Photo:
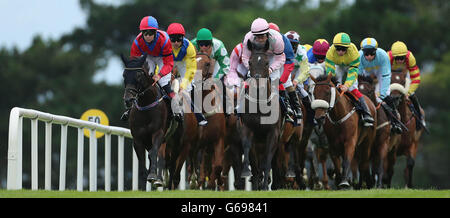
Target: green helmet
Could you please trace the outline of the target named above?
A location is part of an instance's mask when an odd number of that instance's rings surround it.
[[[203,28],[199,30],[197,34],[197,40],[212,40],[212,34],[210,30],[206,28]]]

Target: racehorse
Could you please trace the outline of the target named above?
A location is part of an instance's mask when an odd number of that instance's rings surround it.
[[[424,129],[422,128],[419,130],[416,129],[417,116],[412,112],[414,108],[411,101],[407,97],[406,79],[407,72],[403,71],[404,72],[392,72],[391,79],[391,96],[392,96],[401,116],[401,121],[408,129],[407,133],[405,130],[401,135],[401,140],[396,151],[396,155],[391,159],[395,163],[396,157],[400,156],[405,155],[407,159],[406,162],[406,167],[404,171],[404,176],[406,187],[410,188],[414,187],[412,183],[413,168],[415,164],[415,160],[419,143],[419,140]],[[388,170],[388,177],[386,182],[390,187],[390,184],[393,172],[393,168]],[[420,112],[422,115],[425,120],[425,113],[422,108]]]
[[[123,74],[125,89],[123,98],[127,107],[131,107],[129,118],[129,126],[133,139],[133,146],[138,158],[139,178],[139,188],[144,189],[147,180],[157,186],[162,186],[162,176],[163,166],[157,164],[158,159],[164,161],[163,156],[158,154],[159,149],[164,140],[164,135],[167,129],[167,120],[168,116],[166,103],[162,102],[164,97],[161,93],[160,89],[153,85],[156,84],[149,73],[148,66],[146,62],[147,54],[130,60],[122,55],[122,60],[125,66]],[[148,172],[145,163],[145,152],[149,151],[150,169]]]
[[[356,108],[347,94],[343,96],[337,92],[336,87],[337,81],[331,74],[320,76],[318,78],[310,77],[314,82],[312,94],[313,100],[311,105],[315,112],[315,118],[319,123],[324,125],[324,130],[329,143],[330,154],[335,165],[336,181],[339,188],[350,188],[349,180],[350,166],[354,158],[358,160],[360,175],[359,183],[357,187],[361,187],[364,180],[369,185],[371,181],[369,168],[370,162],[370,155],[371,147],[375,138],[376,114],[376,109],[372,102],[365,96],[369,108],[372,115],[375,119],[374,126],[370,127],[363,127],[359,122],[361,117],[356,113],[355,115]],[[338,157],[342,157],[342,175],[341,172],[341,161]],[[357,175],[353,175],[354,180]]]
[[[278,106],[278,95],[273,93],[269,76],[269,58],[266,52],[269,48],[268,40],[264,46],[254,46],[250,41],[246,44],[251,52],[251,56],[249,62],[249,68],[250,76],[247,80],[249,87],[242,90],[240,97],[240,103],[239,107],[240,119],[241,137],[244,154],[244,164],[241,177],[252,176],[252,188],[258,190],[268,190],[269,178],[269,173],[273,156],[279,144],[278,141],[281,129],[281,113]],[[266,110],[269,104],[271,108],[275,107],[274,110]],[[269,120],[274,117],[277,120]],[[249,169],[251,161],[251,173]],[[275,88],[279,87],[277,83]],[[256,92],[251,91],[256,89]],[[256,96],[259,92],[259,97]]]
[[[203,127],[199,131],[199,135],[197,144],[192,150],[191,155],[192,165],[197,171],[199,166],[198,185],[202,188],[207,176],[208,178],[207,189],[216,189],[216,183],[220,190],[224,190],[224,184],[222,175],[224,154],[224,147],[226,130],[224,113],[220,110],[221,106],[221,89],[214,83],[221,81],[213,79],[214,62],[210,55],[205,53],[199,52],[197,55],[197,69],[202,71],[202,79],[197,84],[202,92],[202,106],[209,105],[212,107],[210,108],[202,107],[202,111],[208,121],[208,125]]]
[[[391,124],[387,115],[380,102],[377,106],[377,121],[378,125],[376,128],[376,138],[372,150],[371,158],[372,162],[372,176],[374,181],[377,188],[382,188],[384,178],[387,174],[388,168],[393,168],[394,163],[388,159],[388,153],[393,151],[396,147],[399,141],[400,135],[395,133],[391,129]],[[372,101],[372,102],[376,102],[376,94],[375,92],[377,83],[375,75],[368,76],[358,75],[358,81],[359,89],[361,93],[369,97]]]

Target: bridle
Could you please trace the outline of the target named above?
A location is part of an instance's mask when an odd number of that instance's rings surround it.
[[[127,92],[131,92],[133,96],[129,99],[131,100],[134,107],[141,111],[148,110],[158,105],[162,100],[165,96],[161,96],[161,94],[158,90],[156,100],[152,103],[148,105],[142,107],[138,105],[139,98],[141,97],[149,90],[154,86],[150,85],[143,90],[141,90],[134,88],[126,87],[125,90]],[[142,67],[130,68],[127,67],[123,69],[129,71],[140,71],[146,73]],[[158,82],[156,84],[159,86]]]
[[[337,93],[336,87],[332,85],[329,83],[316,83],[311,86],[311,90],[310,93],[312,93],[312,98],[311,107],[314,111],[317,108],[327,108],[326,115],[328,119],[333,125],[337,125],[342,123],[344,122],[352,116],[356,111],[356,107],[354,106],[350,112],[348,113],[342,118],[337,121],[332,120],[331,116],[330,118],[330,113],[331,111],[338,102],[340,98],[336,98],[336,91]],[[330,103],[326,102],[325,100],[319,99],[316,100],[314,96],[314,92],[315,86],[319,86],[321,85],[326,85],[330,87],[331,88],[331,92]],[[338,95],[342,97],[342,93]]]

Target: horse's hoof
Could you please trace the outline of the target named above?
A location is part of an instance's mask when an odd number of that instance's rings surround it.
[[[155,187],[159,187],[163,186],[163,182],[159,179],[156,179],[153,183],[153,184]]]
[[[346,181],[341,182],[339,185],[338,185],[340,189],[346,189],[350,188],[350,184]]]
[[[156,181],[157,179],[157,175],[154,173],[150,173],[147,178],[147,181],[152,182]]]
[[[252,175],[251,171],[247,171],[249,170],[245,171],[242,171],[241,174],[241,178],[251,177]]]
[[[296,176],[294,172],[290,170],[286,173],[286,177],[289,178],[295,178]]]

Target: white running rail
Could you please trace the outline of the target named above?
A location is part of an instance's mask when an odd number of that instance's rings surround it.
[[[97,131],[105,133],[105,191],[111,191],[111,135],[116,135],[118,138],[118,173],[117,177],[118,184],[117,191],[124,191],[124,143],[125,137],[132,139],[130,130],[122,127],[108,126],[73,118],[41,112],[36,110],[15,107],[10,111],[8,152],[7,190],[14,190],[22,189],[22,177],[23,173],[22,168],[22,136],[23,118],[27,118],[31,120],[31,190],[38,190],[38,121],[45,121],[45,180],[44,186],[45,190],[51,190],[51,186],[52,128],[53,124],[60,125],[61,129],[59,179],[59,191],[66,190],[67,133],[68,126],[73,127],[78,129],[77,158],[77,191],[83,191],[83,171],[84,139],[84,129],[89,129],[91,136],[94,136]],[[89,191],[97,191],[97,137],[90,137],[89,142]],[[133,148],[132,171],[132,190],[138,190],[138,160]],[[232,170],[228,176],[229,190],[234,190],[234,174]],[[179,190],[185,190],[188,182],[184,179],[180,179]],[[186,178],[186,169],[184,163],[180,178]],[[247,177],[246,182],[246,190],[251,191],[251,185]],[[149,167],[148,152],[146,154],[146,166]],[[147,182],[146,189],[147,191],[151,190],[151,185]]]
[[[61,140],[59,190],[65,190],[67,145],[67,126],[78,128],[77,184],[77,191],[83,191],[83,172],[84,128],[89,129],[91,136],[95,135],[96,131],[105,133],[105,191],[111,191],[111,135],[118,135],[118,191],[123,191],[124,171],[124,137],[132,138],[131,134],[129,129],[112,126],[108,126],[63,116],[55,115],[34,110],[15,107],[10,111],[8,148],[8,161],[7,184],[7,190],[13,190],[22,189],[22,128],[23,118],[27,118],[31,119],[31,186],[32,190],[38,190],[38,121],[45,121],[45,190],[51,190],[51,168],[52,124],[56,124],[61,126]],[[89,191],[97,191],[97,137],[90,137],[89,142]],[[137,190],[137,157],[134,153],[133,148],[133,168],[133,190]]]

